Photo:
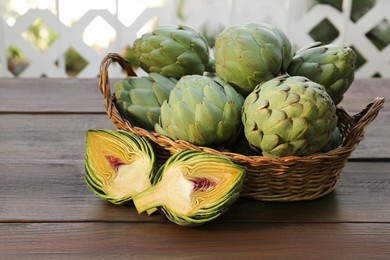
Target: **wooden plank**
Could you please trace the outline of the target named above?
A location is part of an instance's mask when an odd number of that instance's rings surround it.
[[[167,222],[165,218],[160,215],[148,216],[144,214],[138,215],[132,205],[124,206],[117,206],[101,200],[92,194],[84,182],[84,169],[83,162],[71,163],[36,162],[30,163],[17,162],[0,163],[0,177],[2,184],[0,191],[0,222],[84,221],[133,222]],[[390,163],[383,163],[349,162],[345,168],[338,183],[336,191],[325,197],[312,201],[288,203],[263,202],[250,199],[241,199],[235,203],[229,211],[219,218],[216,222],[375,222],[390,222]]]
[[[154,218],[149,218],[145,215],[138,215],[132,206],[116,206],[100,199],[92,194],[84,181],[84,166],[82,161],[76,164],[70,163],[0,163],[0,175],[2,180],[2,188],[0,191],[0,222],[59,221],[93,221],[97,220],[112,221],[155,221],[158,219],[163,219],[161,215]]]
[[[390,158],[390,124],[390,112],[384,111],[380,111],[376,119],[367,126],[364,131],[364,137],[362,141],[358,145],[351,155],[351,158],[357,159],[362,158]]]
[[[35,79],[13,78],[2,78],[0,81],[0,95],[2,102],[0,102],[0,112],[17,112],[21,113],[42,112],[51,112],[55,111],[68,112],[104,112],[104,102],[98,86],[98,79],[61,79],[39,78]]]
[[[53,112],[57,111],[68,112],[88,112],[99,113],[104,111],[103,99],[98,86],[98,79],[59,79],[41,78],[37,79],[9,78],[0,78],[0,95],[2,102],[0,102],[0,113],[11,112],[27,113],[36,112]],[[390,99],[390,79],[356,79],[345,94],[344,99],[340,105],[352,112],[359,112],[371,101],[378,96]],[[390,111],[390,106],[385,105],[384,110]],[[112,85],[119,79],[111,79]]]
[[[261,202],[243,198],[236,202],[228,212],[215,221],[200,228],[186,229],[170,223],[161,215],[150,216],[137,214],[132,206],[117,206],[107,203],[92,195],[83,181],[83,162],[86,130],[90,128],[114,128],[104,112],[103,101],[98,89],[96,79],[84,80],[34,79],[0,79],[0,151],[0,176],[1,180],[0,203],[0,255],[6,259],[79,258],[88,259],[121,257],[126,258],[235,258],[256,258],[260,254],[266,258],[319,258],[386,259],[390,257],[388,246],[390,239],[390,194],[388,188],[390,184],[390,162],[348,162],[335,192],[317,200],[306,202],[284,203]],[[366,130],[366,137],[353,154],[353,158],[390,160],[388,131],[390,114],[387,104],[380,115]],[[375,96],[389,97],[389,81],[385,80],[355,81],[358,86],[350,90],[343,102],[348,110],[358,112]]]
[[[354,80],[354,81],[348,90],[344,95],[344,100],[339,104],[351,112],[357,112],[361,111],[364,107],[376,97],[384,97],[387,101],[384,106],[383,111],[390,111],[390,107],[387,103],[390,98],[390,78],[359,78]]]
[[[88,129],[109,128],[113,130],[114,126],[110,121],[106,114],[96,115],[80,115],[74,114],[52,115],[0,114],[0,150],[5,152],[1,153],[0,159],[74,159],[79,159],[83,157],[85,147],[85,133]],[[389,132],[390,112],[381,112],[377,118],[365,129],[365,139],[358,146],[356,150],[352,153],[351,158],[390,158],[390,143]]]
[[[6,259],[40,259],[44,258],[57,259],[98,259],[102,258],[139,259],[174,259],[178,258],[201,259],[327,259],[388,259],[390,255],[389,243],[390,239],[390,224],[386,223],[374,224],[350,223],[289,224],[279,223],[272,224],[238,223],[226,225],[226,223],[212,224],[198,228],[186,228],[169,223],[165,224],[147,223],[134,224],[122,223],[21,223],[17,224],[0,224],[0,255]]]
[[[42,159],[55,159],[78,160],[83,159],[85,148],[85,134],[88,129],[109,128],[114,128],[107,115],[30,115],[16,115],[0,114],[0,150],[3,151],[0,156],[0,159],[14,159],[19,160]]]

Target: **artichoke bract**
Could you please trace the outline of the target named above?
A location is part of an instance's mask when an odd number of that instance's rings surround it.
[[[194,29],[188,26],[182,25],[176,26],[166,25],[155,28],[152,32],[144,34],[134,42],[133,46],[134,56],[139,62],[142,69],[149,73],[154,72],[161,74],[168,77],[173,77],[177,79],[185,75],[190,75],[195,74],[202,75],[209,65],[210,60],[208,43],[205,37]]]
[[[330,137],[330,139],[327,145],[320,150],[320,152],[327,152],[331,150],[335,149],[341,145],[342,141],[342,136],[338,127],[336,127],[332,133]]]
[[[182,150],[169,158],[156,174],[153,179],[153,186],[140,193],[133,197],[133,201],[136,208],[139,213],[155,207],[164,213],[169,220],[181,226],[197,226],[203,224],[216,218],[226,211],[230,206],[239,196],[242,187],[245,174],[244,168],[231,162],[229,158],[192,150]]]
[[[156,132],[170,137],[175,140],[184,140],[194,144],[207,146],[218,145],[233,141],[237,136],[241,128],[241,110],[244,99],[233,87],[218,78],[211,78],[207,76],[193,75],[188,75],[181,78],[176,85],[171,91],[168,100],[164,101],[161,107],[160,123],[155,125]]]
[[[155,168],[155,157],[151,146],[146,139],[125,131],[103,130],[88,130],[86,136],[86,151],[84,163],[85,167],[85,181],[92,192],[101,198],[115,204],[122,204],[131,200],[132,196],[142,191],[151,186],[151,180],[153,176]]]
[[[173,78],[168,78],[157,73],[151,73],[147,76],[143,77],[129,77],[118,82],[114,86],[116,102],[115,103],[116,107],[123,118],[128,120],[130,123],[148,130],[153,130],[156,123],[158,122],[160,114],[160,106],[168,97],[171,90],[176,84],[177,80]]]
[[[263,155],[274,157],[291,156],[289,155],[301,156],[308,155],[317,152],[322,148],[328,144],[330,137],[336,126],[336,106],[330,97],[322,86],[303,77],[296,76],[294,77],[282,76],[266,82],[259,86],[246,98],[243,106],[242,121],[244,125],[244,132],[247,139],[251,146],[262,151]]]
[[[270,25],[263,23],[250,23],[248,24],[228,27],[217,36],[214,49],[215,68],[216,72],[220,78],[233,86],[238,91],[245,96],[249,94],[256,86],[279,75],[284,74],[293,56],[292,46],[286,35],[278,29]]]
[[[304,76],[311,80],[324,86],[336,105],[342,101],[344,93],[348,90],[354,79],[356,55],[352,48],[328,44],[329,45],[321,45],[317,44],[310,45],[297,52],[294,56],[292,61],[287,70],[291,76]]]

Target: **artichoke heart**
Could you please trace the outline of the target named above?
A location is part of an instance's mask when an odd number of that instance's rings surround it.
[[[93,193],[101,198],[116,204],[122,204],[131,200],[132,196],[142,191],[151,186],[151,179],[153,175],[155,167],[155,157],[152,148],[146,139],[125,131],[103,130],[90,130],[87,131],[86,140],[86,151],[84,163],[85,167],[85,180],[90,189]]]
[[[193,150],[182,150],[170,157],[162,167],[158,171],[153,179],[153,186],[140,193],[133,197],[133,201],[136,208],[139,213],[143,212],[156,207],[162,211],[170,221],[182,226],[197,226],[216,218],[226,211],[230,206],[239,196],[243,183],[245,172],[244,168],[231,162],[228,158]]]

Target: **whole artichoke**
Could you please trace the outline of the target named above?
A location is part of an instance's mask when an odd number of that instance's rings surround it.
[[[166,135],[175,140],[179,139],[187,141],[197,145],[202,145],[209,146],[223,144],[226,142],[234,141],[241,128],[241,110],[244,99],[233,87],[218,78],[212,78],[207,76],[193,75],[189,75],[181,78],[171,92],[167,101],[162,104],[159,124],[154,125],[156,132]]]
[[[336,127],[332,133],[330,137],[330,139],[327,145],[323,147],[320,151],[320,152],[324,152],[324,153],[329,151],[335,149],[341,145],[342,141],[342,136],[338,127]]]
[[[243,25],[228,27],[217,36],[214,49],[215,69],[219,77],[236,88],[236,90],[246,96],[258,85],[279,75],[284,74],[293,56],[291,44],[286,35],[278,29],[270,25],[263,23],[251,23]]]
[[[328,144],[331,135],[336,126],[336,106],[330,97],[322,86],[303,77],[296,76],[294,77],[282,76],[266,82],[255,89],[245,100],[243,107],[242,119],[245,135],[251,146],[260,150],[266,156],[279,157],[292,155],[301,156],[308,155],[316,152]]]
[[[139,61],[141,68],[147,72],[156,72],[167,77],[173,77],[177,79],[185,75],[197,74],[202,75],[206,69],[210,60],[208,43],[205,37],[189,26],[182,25],[176,26],[167,25],[158,27],[151,32],[143,35],[134,42],[133,49],[135,58]]]
[[[146,77],[129,77],[118,82],[114,86],[116,100],[115,104],[121,116],[133,124],[140,127],[150,130],[154,130],[154,125],[158,122],[160,114],[160,106],[168,97],[171,90],[176,84],[177,80],[173,78],[168,78],[157,73],[151,73]]]
[[[340,103],[343,98],[343,94],[347,91],[354,79],[355,65],[356,55],[352,48],[348,47],[342,47],[334,45],[322,45],[314,44],[302,49],[295,54],[292,61],[287,70],[291,76],[304,76],[311,80],[324,86],[336,105]]]
[[[198,226],[216,218],[225,212],[229,208],[232,203],[238,199],[243,183],[245,172],[244,168],[231,162],[229,158],[193,150],[182,150],[170,157],[154,176],[153,181],[154,185],[133,197],[133,201],[138,213],[158,207],[164,213],[170,221],[182,226]]]

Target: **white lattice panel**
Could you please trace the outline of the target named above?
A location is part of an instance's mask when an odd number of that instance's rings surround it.
[[[172,18],[170,10],[171,6],[167,6],[146,8],[142,13],[133,23],[128,26],[119,21],[118,16],[106,10],[89,10],[69,27],[60,22],[58,16],[47,10],[32,9],[23,15],[17,18],[14,26],[9,26],[1,20],[2,29],[0,33],[1,50],[2,56],[0,56],[2,67],[0,76],[11,76],[11,73],[7,70],[5,61],[6,59],[5,55],[7,48],[12,45],[17,47],[27,58],[30,63],[28,67],[18,76],[21,77],[39,77],[43,75],[50,77],[67,77],[64,66],[63,55],[70,48],[75,49],[89,64],[76,76],[81,78],[88,77],[94,77],[98,76],[100,63],[104,56],[110,52],[120,52],[125,46],[130,44],[137,38],[136,34],[145,24],[157,17],[159,23],[171,23]],[[96,17],[100,17],[112,27],[116,30],[117,37],[104,51],[100,53],[86,44],[82,39],[82,34],[86,28]],[[47,26],[56,31],[57,38],[51,46],[43,52],[34,47],[29,41],[22,37],[22,33],[25,32],[38,17],[42,19]],[[119,69],[110,71],[112,77],[123,76],[122,71]]]
[[[377,0],[376,5],[355,23],[349,20],[347,22],[347,32],[345,38],[345,44],[355,46],[361,53],[367,61],[363,66],[358,69],[357,76],[360,77],[370,77],[376,73],[378,73],[384,77],[390,77],[390,44],[382,50],[378,50],[366,36],[367,31],[368,32],[378,24],[385,19],[390,22],[390,0]]]
[[[327,5],[317,5],[310,10],[306,13],[302,14],[298,19],[292,19],[290,27],[289,37],[294,44],[297,50],[298,49],[308,44],[313,42],[313,40],[308,33],[319,23],[325,18],[329,20],[335,27],[340,33],[338,37],[332,43],[339,44],[343,44],[344,19],[344,15],[335,9]]]
[[[310,30],[317,24],[326,18],[336,27],[340,34],[332,43],[345,46],[353,46],[359,51],[367,61],[357,70],[356,77],[371,77],[378,72],[383,77],[390,77],[390,44],[382,50],[378,50],[372,42],[367,38],[366,34],[377,25],[385,19],[390,22],[390,1],[386,0],[377,0],[375,6],[371,9],[361,18],[355,23],[349,19],[350,15],[352,0],[344,0],[344,12],[340,12],[330,6],[324,5],[318,5],[313,8],[296,19],[291,20],[292,24],[289,36],[298,49],[313,41],[309,35]]]
[[[89,63],[76,77],[96,77],[98,73],[100,62],[108,52],[119,52],[127,45],[131,44],[137,37],[137,32],[149,22],[157,19],[157,24],[175,24],[184,23],[201,30],[207,27],[210,32],[217,31],[226,26],[251,22],[265,22],[276,26],[286,33],[291,40],[295,49],[299,49],[305,45],[314,41],[309,34],[316,25],[325,19],[329,21],[339,33],[332,43],[347,46],[354,46],[366,60],[365,64],[357,70],[357,77],[370,77],[378,72],[382,77],[390,77],[390,46],[379,51],[366,36],[366,33],[385,19],[390,23],[390,0],[377,0],[374,7],[355,23],[349,20],[352,0],[344,0],[343,13],[328,5],[317,5],[310,9],[306,9],[310,0],[215,0],[183,1],[180,11],[182,18],[177,16],[180,0],[167,0],[165,5],[147,8],[135,19],[129,24],[124,24],[119,18],[118,12],[119,0],[115,0],[117,7],[116,13],[112,10],[89,10],[69,26],[61,22],[58,15],[48,10],[32,9],[23,15],[18,17],[14,25],[10,26],[0,18],[0,76],[9,77],[13,75],[8,71],[6,61],[6,50],[12,45],[16,46],[26,56],[30,64],[18,77],[39,77],[43,75],[50,77],[67,77],[63,57],[68,48],[73,48]],[[101,18],[115,30],[116,36],[103,52],[98,52],[84,42],[81,36],[89,24],[97,17]],[[38,17],[42,18],[47,26],[55,30],[57,37],[56,41],[43,53],[21,36]],[[121,71],[113,69],[111,76],[122,76]]]

